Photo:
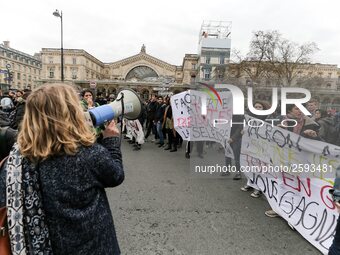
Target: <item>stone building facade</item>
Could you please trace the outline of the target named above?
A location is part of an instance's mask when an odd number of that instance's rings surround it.
[[[153,93],[163,95],[180,92],[188,88],[196,80],[198,57],[194,54],[188,54],[184,57],[182,66],[172,65],[164,61],[147,54],[144,44],[139,53],[130,57],[111,63],[104,63],[99,60],[84,50],[76,49],[64,49],[64,73],[65,81],[73,84],[81,88],[89,88],[91,84],[96,86],[97,91],[106,95],[115,94],[121,89],[126,88],[131,88],[137,91],[140,95],[146,99]],[[43,48],[40,53],[43,66],[41,83],[60,81],[61,73],[61,64],[60,49]]]
[[[89,88],[90,84],[95,85],[98,92],[102,92],[106,95],[115,94],[124,88],[131,88],[135,90],[146,99],[152,94],[163,95],[180,92],[192,87],[199,81],[214,83],[228,83],[237,85],[246,90],[246,86],[253,86],[256,98],[270,100],[272,87],[285,86],[287,85],[278,83],[273,79],[263,77],[253,83],[248,75],[240,69],[240,64],[230,63],[227,57],[225,63],[218,62],[219,71],[218,76],[214,75],[209,79],[202,74],[202,62],[206,60],[198,54],[185,54],[181,66],[173,65],[147,54],[144,44],[139,53],[115,62],[105,63],[82,49],[64,49],[64,73],[65,81],[81,88]],[[13,77],[11,88],[18,89],[33,88],[47,82],[60,82],[61,72],[61,57],[59,48],[42,48],[41,52],[32,56],[9,47],[9,42],[0,45],[0,71],[0,83],[4,88],[9,85],[5,71],[6,65],[10,64]],[[300,66],[291,86],[298,87],[304,87],[310,90],[313,97],[317,98],[324,105],[340,105],[340,70],[336,65],[318,64]]]
[[[3,44],[0,44],[0,71],[1,69],[0,78],[0,88],[4,89],[8,89],[10,87],[16,89],[32,89],[38,86],[42,76],[42,63],[40,59],[39,54],[32,56],[17,50],[10,47],[10,41],[4,41]],[[10,81],[8,78],[8,71],[10,71],[12,77]]]

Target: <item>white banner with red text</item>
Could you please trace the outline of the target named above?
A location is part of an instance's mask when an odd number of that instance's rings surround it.
[[[210,94],[201,91],[193,90],[189,90],[172,96],[170,100],[173,114],[174,126],[176,130],[184,140],[191,141],[211,141],[219,143],[224,147],[227,156],[233,157],[232,151],[228,142],[231,128],[230,123],[224,123],[224,125],[215,125],[214,122],[219,123],[223,121],[227,122],[227,121],[232,119],[232,97],[230,92],[217,92],[221,100],[215,98]],[[206,107],[205,114],[202,114],[202,107]],[[206,101],[206,105],[202,104],[203,99]]]
[[[271,123],[259,123],[244,128],[243,132],[241,154],[241,171],[245,174],[248,179],[248,185],[262,191],[265,195],[272,209],[292,225],[300,234],[317,248],[324,254],[327,254],[335,233],[335,228],[339,214],[336,210],[331,197],[329,190],[333,187],[336,169],[340,164],[340,147],[316,140],[305,138],[281,128],[273,127]]]

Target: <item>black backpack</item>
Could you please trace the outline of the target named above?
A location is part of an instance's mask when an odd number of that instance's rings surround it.
[[[0,127],[0,160],[1,160],[8,155],[11,148],[15,142],[16,141],[17,131],[9,127]]]
[[[6,133],[9,127],[0,127],[0,162],[4,156],[5,153],[7,149],[7,144]]]

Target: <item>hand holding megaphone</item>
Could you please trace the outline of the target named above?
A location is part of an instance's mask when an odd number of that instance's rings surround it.
[[[113,120],[104,128],[106,129],[102,131],[103,138],[119,136],[120,133],[118,128],[117,128],[116,124],[114,120]]]
[[[120,91],[115,101],[109,104],[100,106],[89,110],[89,114],[90,114],[93,126],[99,126],[113,119],[119,117],[123,112],[123,117],[129,120],[133,120],[137,119],[141,116],[142,112],[142,104],[141,100],[137,94],[133,90],[129,89],[125,89]]]

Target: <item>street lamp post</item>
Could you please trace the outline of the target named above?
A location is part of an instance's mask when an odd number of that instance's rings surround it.
[[[7,74],[7,81],[9,88],[11,87],[11,83],[13,76],[13,74],[11,70],[11,64],[7,63],[9,64],[6,64]]]
[[[60,17],[61,21],[61,81],[64,82],[64,71],[63,54],[63,23],[62,10],[59,14],[59,11],[56,9],[53,13],[54,16],[59,17]]]

